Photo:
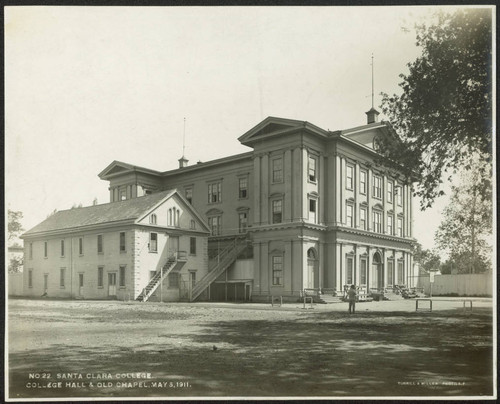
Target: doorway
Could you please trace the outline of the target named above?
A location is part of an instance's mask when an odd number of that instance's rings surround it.
[[[383,268],[381,256],[379,252],[376,252],[373,256],[372,266],[371,287],[375,289],[382,290],[384,286]]]
[[[179,237],[177,236],[170,236],[168,240],[168,251],[169,257],[173,255],[174,256],[177,258],[177,253],[179,249]]]
[[[83,273],[79,273],[79,296],[83,296],[83,291],[84,279],[84,275]]]
[[[115,297],[115,299],[117,295],[116,282],[116,272],[112,272],[114,273],[108,273],[108,297]]]
[[[306,288],[311,289],[315,288],[318,282],[316,280],[317,271],[318,263],[316,250],[314,248],[310,248],[307,252],[307,273]]]

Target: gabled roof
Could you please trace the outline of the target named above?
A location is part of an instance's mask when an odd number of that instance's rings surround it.
[[[298,130],[306,130],[321,136],[328,137],[328,132],[306,121],[302,121],[275,117],[270,116],[265,119],[237,139],[243,144],[249,146],[255,142],[265,138],[292,133]]]
[[[44,233],[57,232],[73,230],[81,230],[93,226],[116,224],[132,224],[139,220],[152,210],[175,194],[179,197],[191,212],[195,216],[206,226],[204,222],[199,215],[179,193],[174,189],[132,199],[104,204],[61,211],[55,213],[39,224],[23,234],[21,238],[38,235]]]
[[[111,163],[102,171],[98,174],[99,178],[104,179],[108,179],[116,175],[120,175],[129,172],[139,172],[147,174],[157,175],[161,172],[143,167],[133,165],[123,162],[115,160]]]

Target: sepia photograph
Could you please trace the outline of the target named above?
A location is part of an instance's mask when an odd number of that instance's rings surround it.
[[[279,399],[492,400],[497,398],[496,120],[496,7],[492,5],[334,6],[276,6],[96,5],[5,5],[4,9],[5,193],[5,250],[4,401],[162,400]]]

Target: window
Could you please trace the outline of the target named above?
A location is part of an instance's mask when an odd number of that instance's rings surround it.
[[[189,271],[190,276],[191,288],[194,288],[196,283],[196,271]]]
[[[126,190],[120,190],[119,193],[120,197],[119,198],[120,201],[126,200]]]
[[[353,205],[351,204],[347,204],[346,207],[346,225],[349,227],[353,227]]]
[[[65,287],[65,276],[66,268],[60,268],[60,287],[63,288]]]
[[[193,189],[191,188],[186,188],[185,191],[185,196],[187,201],[191,204],[192,204],[193,193]]]
[[[149,252],[157,252],[157,233],[150,233],[149,250]]]
[[[312,156],[309,156],[308,161],[308,175],[309,181],[314,182],[316,182],[317,177],[316,166],[316,158]]]
[[[157,218],[156,214],[151,214],[150,217],[150,224],[157,224]]]
[[[346,283],[349,284],[353,284],[353,257],[347,257],[346,260]]]
[[[388,203],[393,203],[393,184],[390,180],[387,184],[387,199]]]
[[[48,243],[46,242],[44,242],[44,258],[47,258],[48,256]]]
[[[145,197],[147,195],[151,195],[152,193],[152,191],[148,189],[144,189],[144,193]]]
[[[366,194],[366,184],[367,172],[363,170],[360,170],[360,193],[362,194]]]
[[[61,257],[64,257],[65,253],[65,245],[64,240],[61,240]]]
[[[196,237],[190,237],[190,254],[192,255],[196,255]]]
[[[33,259],[33,243],[29,243],[29,251],[28,255],[30,260]]]
[[[276,200],[272,201],[272,223],[281,223],[282,221],[282,200]]]
[[[403,202],[402,204],[403,194],[403,190],[401,186],[397,186],[399,187],[396,187],[397,200],[398,206],[402,206]]]
[[[273,160],[272,161],[272,182],[282,182],[283,180],[283,169],[282,158],[277,158]]]
[[[240,199],[244,199],[248,197],[248,178],[246,177],[239,179],[239,197]]]
[[[239,233],[242,233],[246,232],[247,226],[248,217],[248,213],[246,212],[242,212],[240,213],[239,214]]]
[[[272,282],[273,286],[276,285],[282,285],[283,277],[283,257],[281,256],[273,256],[272,259],[272,266],[273,280]]]
[[[180,210],[175,208],[171,208],[168,211],[167,225],[172,226],[179,227],[180,217]]]
[[[195,220],[191,220],[190,223],[190,229],[196,229],[196,224]]]
[[[353,188],[353,181],[354,167],[349,165],[347,165],[346,168],[346,189],[352,190]]]
[[[404,284],[404,261],[402,260],[398,260],[398,278],[397,280],[400,285]]]
[[[387,232],[389,235],[393,235],[393,221],[394,219],[392,215],[388,215],[387,218]]]
[[[119,246],[120,252],[125,252],[126,250],[125,232],[120,232],[120,237]]]
[[[367,281],[367,259],[365,258],[361,258],[360,261],[360,285],[366,285]]]
[[[103,235],[98,235],[97,238],[97,252],[100,254],[104,253],[103,252]]]
[[[309,219],[314,223],[316,223],[317,214],[316,216],[317,210],[317,200],[315,199],[309,199]]]
[[[380,176],[374,175],[373,178],[373,197],[380,199],[381,199],[382,195],[382,179]]]
[[[168,275],[168,287],[171,288],[178,288],[179,286],[179,280],[178,273],[174,272],[173,272]]]
[[[214,203],[221,202],[221,182],[216,182],[208,185],[208,203]]]
[[[393,260],[388,260],[387,263],[387,279],[388,285],[393,285],[394,281],[394,264]]]
[[[121,287],[125,287],[126,266],[120,266],[119,269],[119,286]]]
[[[83,255],[83,238],[79,238],[78,247],[79,251],[79,255]]]
[[[398,218],[397,221],[397,234],[399,237],[403,237],[403,220],[402,218]]]
[[[211,235],[213,236],[222,234],[221,233],[221,216],[211,216],[213,217],[209,217],[208,220],[209,227],[211,230]]]
[[[33,287],[33,270],[31,269],[29,269],[28,274],[28,287],[31,288]]]
[[[366,230],[366,215],[367,211],[365,207],[360,207],[360,218],[359,216],[360,224],[360,228],[364,230]]]
[[[382,227],[381,229],[382,219],[382,213],[379,211],[374,210],[373,213],[373,231],[379,233],[381,233]]]
[[[97,279],[97,287],[99,288],[103,288],[103,281],[104,277],[103,275],[104,271],[104,267],[100,266],[99,268],[98,266]]]

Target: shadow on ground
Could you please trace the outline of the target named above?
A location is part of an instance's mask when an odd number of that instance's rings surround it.
[[[460,311],[423,313],[370,312],[353,315],[335,312],[319,312],[276,321],[255,320],[218,321],[205,323],[201,332],[179,336],[185,343],[170,343],[175,330],[161,332],[153,343],[142,343],[139,337],[135,347],[120,347],[118,334],[106,345],[84,348],[75,344],[54,344],[43,350],[28,349],[10,355],[10,397],[137,397],[204,396],[364,396],[476,396],[493,394],[493,378],[492,359],[493,351],[491,310],[476,309],[473,315],[463,315]],[[112,374],[112,382],[93,379],[94,383],[111,383],[98,388],[88,386],[92,379],[72,380],[85,385],[49,389],[41,387],[26,388],[27,376],[33,370],[50,373],[53,382],[57,373]],[[125,369],[151,372],[153,378],[145,381],[146,387],[118,387],[117,382],[135,382],[139,381],[115,377]],[[188,382],[189,386],[175,387],[177,382]],[[162,383],[160,387],[151,385],[154,381]],[[36,380],[43,386],[44,380]]]

